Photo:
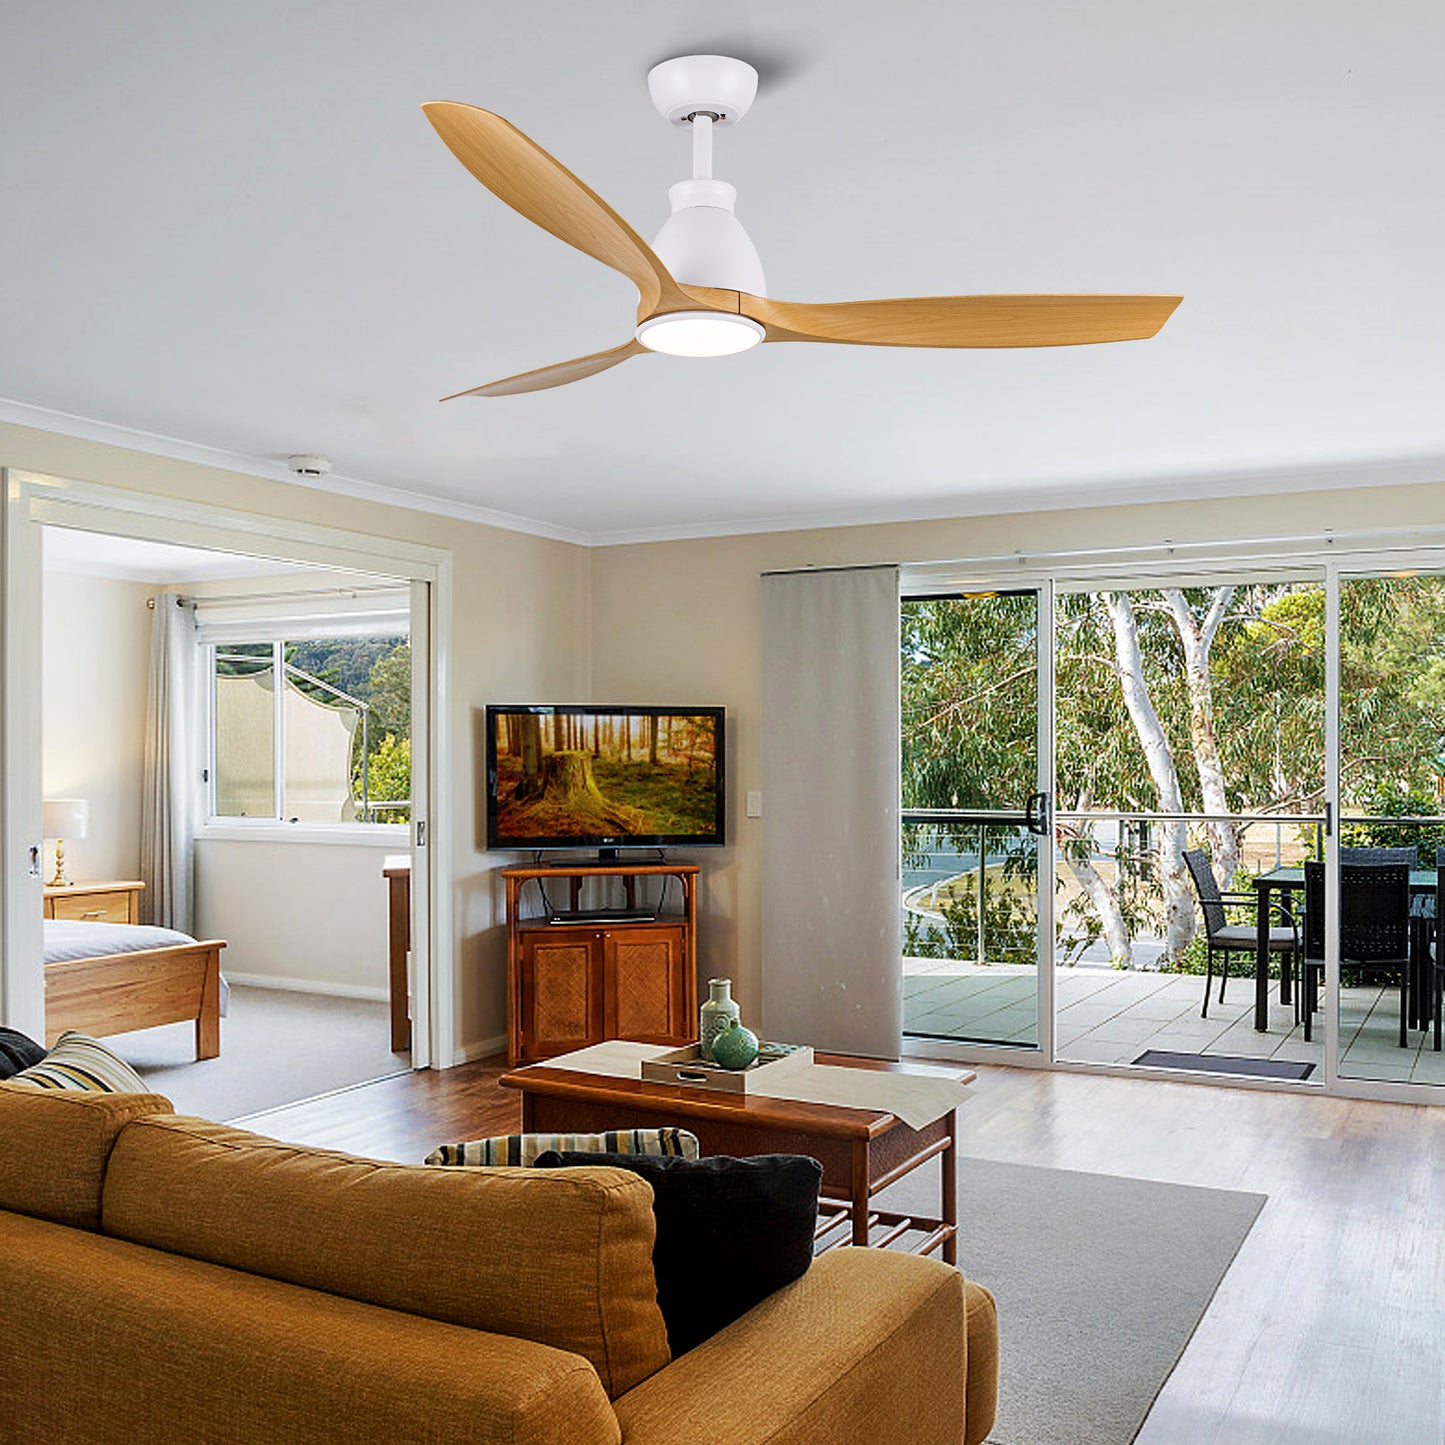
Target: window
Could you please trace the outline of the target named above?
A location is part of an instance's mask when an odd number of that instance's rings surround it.
[[[300,823],[403,823],[410,820],[411,657],[408,636],[399,634],[218,641],[209,646],[210,814],[213,819],[255,818]]]

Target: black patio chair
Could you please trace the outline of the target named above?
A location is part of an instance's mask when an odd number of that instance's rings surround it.
[[[1418,848],[1412,847],[1342,846],[1340,852],[1342,863],[1367,865],[1388,864],[1403,864],[1412,869],[1419,867]]]
[[[1424,1029],[1430,1026],[1434,992],[1429,953],[1429,940],[1433,930],[1435,903],[1432,894],[1412,892],[1410,909],[1412,922],[1411,948],[1413,965],[1410,992],[1409,1024]],[[1385,847],[1377,846],[1345,846],[1340,849],[1341,863],[1366,864],[1404,864],[1412,870],[1420,868],[1419,849],[1414,846]]]
[[[1340,966],[1398,979],[1400,989],[1399,1045],[1406,1048],[1411,968],[1410,868],[1407,864],[1342,862],[1340,870]],[[1302,966],[1306,1040],[1310,1038],[1310,1017],[1317,1005],[1317,986],[1324,969],[1324,863],[1308,859],[1305,864],[1306,897]]]
[[[1230,954],[1247,953],[1253,967],[1257,944],[1255,923],[1235,924],[1228,921],[1226,907],[1258,908],[1258,899],[1253,893],[1221,893],[1206,854],[1200,849],[1184,850],[1183,856],[1192,878],[1204,917],[1207,950],[1206,985],[1201,1016],[1207,1019],[1207,1008],[1210,997],[1215,953],[1222,954],[1219,1002],[1224,1003]],[[1287,911],[1277,904],[1271,909],[1289,925],[1269,928],[1269,951],[1281,955],[1281,999],[1288,1002],[1293,959],[1298,956],[1299,942],[1294,924]]]

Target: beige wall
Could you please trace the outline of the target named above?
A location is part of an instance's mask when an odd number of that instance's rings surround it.
[[[762,821],[742,816],[745,791],[759,788],[759,700],[758,573],[769,569],[892,562],[921,562],[1195,542],[1426,527],[1445,527],[1445,485],[1433,484],[992,516],[598,548],[593,554],[591,649],[596,701],[723,703],[729,711],[729,847],[715,855],[698,854],[706,864],[700,894],[699,956],[702,976],[731,976],[744,1011],[757,1017],[760,1000],[761,881],[759,856]]]
[[[1393,487],[1018,514],[587,549],[0,424],[0,464],[446,548],[455,554],[452,729],[454,754],[453,893],[460,1044],[498,1037],[505,1029],[501,893],[493,871],[506,860],[486,855],[479,844],[481,719],[487,701],[532,699],[725,704],[730,716],[729,847],[703,856],[701,973],[733,976],[745,1008],[756,1012],[760,995],[760,821],[742,817],[743,794],[759,785],[758,573],[769,568],[977,557],[1182,542],[1445,525],[1445,485]]]
[[[195,871],[197,936],[227,940],[222,962],[227,977],[354,997],[387,998],[387,889],[381,875],[385,856],[405,851],[405,843],[383,840],[375,843],[208,839],[197,840]]]
[[[87,837],[66,841],[67,874],[77,880],[138,878],[145,713],[151,615],[145,604],[152,589],[141,583],[47,572],[43,584],[43,655],[42,696],[44,797],[81,797],[90,803]],[[47,841],[46,878],[53,872],[53,858]]]
[[[0,423],[0,466],[209,504],[229,509],[446,549],[454,555],[453,636],[450,727],[453,745],[452,908],[456,931],[457,1046],[464,1047],[505,1034],[504,944],[500,890],[492,873],[507,860],[486,855],[479,846],[480,718],[487,702],[504,699],[585,697],[589,682],[587,616],[588,552],[572,545],[273,481]]]

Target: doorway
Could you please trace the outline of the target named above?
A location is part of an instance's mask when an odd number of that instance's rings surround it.
[[[395,654],[399,633],[407,631],[415,662],[410,683],[399,683],[412,757],[410,796],[388,842],[411,869],[411,951],[404,970],[412,1027],[411,1066],[450,1061],[450,1046],[438,1058],[433,1041],[451,1036],[450,976],[432,962],[449,956],[449,921],[434,908],[435,849],[427,834],[439,800],[436,765],[446,763],[444,708],[435,707],[447,635],[433,623],[450,582],[446,553],[299,524],[293,527],[208,507],[11,473],[6,518],[5,965],[0,998],[8,1022],[37,1036],[44,1027],[43,974],[19,961],[40,958],[39,915],[54,842],[42,840],[41,778],[45,775],[46,749],[35,682],[52,664],[42,623],[42,536],[119,537],[137,547],[182,545],[193,551],[257,559],[240,565],[259,574],[290,574],[283,590],[261,581],[209,584],[210,593],[312,592],[304,611],[313,618],[328,607],[315,595],[389,591],[392,615],[379,637]],[[376,771],[395,773],[399,740],[394,726],[386,756],[377,755],[387,736],[358,738],[376,710],[353,691],[348,702],[330,692],[336,680],[304,665],[324,640],[349,630],[325,615],[315,634],[274,642],[283,648],[284,685],[272,691],[292,712],[289,753],[279,738],[274,740],[295,801],[326,811],[317,766],[322,753],[338,753],[322,770],[337,774],[338,827],[357,831],[402,800],[380,797]],[[324,826],[319,814],[303,820],[299,806],[266,820],[232,817],[201,846],[231,846],[236,828],[311,830]],[[197,701],[205,721],[214,723],[216,644],[203,643]],[[198,818],[214,825],[216,758],[208,751],[197,798]],[[252,611],[275,632],[300,615],[294,602],[270,598]],[[251,912],[261,919],[280,902],[273,889],[261,885]],[[361,818],[349,797],[354,764],[363,776]],[[385,899],[387,884],[377,866],[376,899]],[[46,790],[79,791],[46,776]],[[258,835],[252,834],[252,858],[267,850]],[[362,844],[325,850],[335,860]],[[384,946],[386,928],[383,902],[378,932]],[[197,751],[214,746],[212,730]],[[211,869],[212,879],[235,870]]]

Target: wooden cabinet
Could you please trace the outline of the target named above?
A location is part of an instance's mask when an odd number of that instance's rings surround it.
[[[82,882],[62,887],[45,887],[44,892],[43,917],[51,919],[135,924],[139,922],[139,896],[145,884],[138,880]]]
[[[548,1058],[613,1037],[680,1045],[696,1039],[695,885],[698,865],[652,865],[502,870],[507,885],[509,1061],[514,1065]],[[566,886],[575,911],[582,878],[623,878],[629,901],[635,898],[636,879],[649,874],[679,878],[682,888],[681,911],[658,913],[653,920],[600,920],[552,922],[549,915],[523,917],[523,888],[529,881]]]

